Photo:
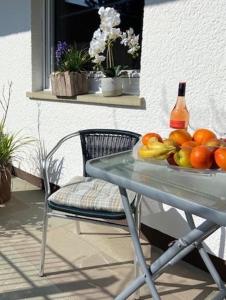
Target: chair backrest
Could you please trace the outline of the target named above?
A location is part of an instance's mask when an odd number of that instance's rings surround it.
[[[111,154],[128,150],[131,150],[133,146],[137,143],[140,137],[140,134],[128,131],[112,129],[89,129],[85,130],[80,130],[80,136],[82,149],[83,159],[83,172],[84,176],[88,176],[85,170],[85,165],[87,160]]]

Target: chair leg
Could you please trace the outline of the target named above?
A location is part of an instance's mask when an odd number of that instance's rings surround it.
[[[143,197],[139,194],[138,193],[136,201],[137,200],[134,216],[135,224],[139,239],[140,239],[140,231],[141,213],[141,197]],[[134,274],[136,279],[140,274],[140,272],[139,265],[136,256],[134,252]],[[140,290],[137,290],[134,295],[135,300],[136,299],[140,299]]]
[[[81,229],[80,222],[76,220],[75,221],[76,232],[78,235],[81,234]]]
[[[47,205],[45,205],[44,215],[43,224],[42,239],[41,250],[40,267],[39,272],[39,276],[41,276],[41,278],[44,274],[44,270],[45,256],[45,252],[47,236],[48,219],[48,217],[47,213],[48,209]]]

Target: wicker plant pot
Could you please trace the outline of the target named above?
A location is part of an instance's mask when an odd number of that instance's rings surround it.
[[[1,168],[0,171],[0,204],[4,204],[6,202],[10,200],[11,196],[11,173],[9,169],[10,168]]]
[[[68,72],[59,72],[53,73],[49,76],[51,76],[52,94],[58,96],[66,97],[70,97],[75,96],[80,94],[84,94],[88,92],[88,87],[87,74],[84,72],[78,73],[80,72],[70,72],[66,71]]]

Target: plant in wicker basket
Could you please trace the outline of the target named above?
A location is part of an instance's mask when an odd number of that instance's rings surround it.
[[[85,71],[86,67],[90,60],[88,52],[84,50],[78,50],[74,47],[70,46],[65,42],[59,41],[57,45],[56,52],[56,61],[57,71],[51,74],[52,94],[59,96],[63,96],[68,97],[77,95],[87,93],[88,89],[87,80],[87,75]]]
[[[19,158],[19,152],[21,148],[32,141],[32,139],[28,137],[20,136],[19,132],[15,134],[10,134],[5,132],[5,123],[9,105],[11,95],[12,83],[9,83],[8,92],[7,97],[3,86],[2,99],[0,97],[0,105],[3,110],[3,114],[2,118],[0,122],[0,205],[10,200],[11,194],[11,161]]]

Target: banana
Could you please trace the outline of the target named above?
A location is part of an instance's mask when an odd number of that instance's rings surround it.
[[[166,145],[171,146],[175,146],[176,148],[177,145],[174,141],[167,138],[168,139],[163,139],[163,143]]]
[[[167,159],[169,155],[169,153],[163,155],[161,155],[154,158],[154,159],[161,160]]]
[[[159,159],[166,159],[169,154],[176,151],[176,147],[174,146],[165,144],[161,142],[155,141],[150,141],[147,146],[141,146],[138,151],[138,154],[141,158],[146,159],[150,158]]]
[[[151,142],[149,143],[148,144],[148,148],[154,152],[155,153],[154,156],[162,155],[175,150],[176,149],[175,146],[171,145],[168,145],[161,142]]]

